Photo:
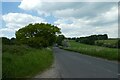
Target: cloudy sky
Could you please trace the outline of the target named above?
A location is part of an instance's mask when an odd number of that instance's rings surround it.
[[[0,16],[2,20],[2,26],[0,29],[0,36],[5,36],[11,38],[11,37],[15,37],[15,31],[16,31],[22,27],[29,24],[30,23],[50,23],[56,25],[60,28],[61,28],[61,32],[67,37],[76,37],[87,36],[95,34],[109,34],[107,35],[111,38],[115,38],[118,37],[118,3],[116,2],[42,2],[39,0],[31,0],[28,2],[27,0],[23,0],[20,2],[2,2],[2,16]]]

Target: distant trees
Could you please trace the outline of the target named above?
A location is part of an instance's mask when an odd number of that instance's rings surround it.
[[[95,44],[95,40],[104,40],[108,39],[108,38],[107,34],[102,34],[104,35],[93,35],[84,37],[80,37],[74,38],[76,37],[70,38],[66,38],[70,40],[76,40],[74,41],[82,43],[87,44],[94,45]]]
[[[17,44],[16,40],[17,39],[13,37],[13,38],[10,39],[10,43],[13,44]]]
[[[17,41],[18,41],[23,44],[26,44],[33,47],[43,47],[52,46],[56,41],[57,34],[61,33],[59,28],[56,26],[50,24],[40,23],[36,23],[34,24],[30,24],[18,30],[15,35],[16,35],[16,37]]]
[[[58,35],[57,38],[56,44],[57,42],[57,44],[62,46],[62,42],[65,38],[65,36],[63,35]]]
[[[1,37],[2,41],[2,44],[11,44],[10,41],[11,40],[6,37]]]
[[[4,44],[7,45],[11,45],[16,44],[16,38],[12,38],[10,39],[6,37],[0,37],[0,38],[2,41],[3,46]]]
[[[107,34],[103,34],[105,35],[93,35],[85,37],[81,37],[76,40],[76,41],[87,44],[94,45],[95,44],[95,40],[104,40],[108,39],[108,38]]]

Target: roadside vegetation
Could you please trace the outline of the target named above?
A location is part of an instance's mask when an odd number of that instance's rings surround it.
[[[89,45],[77,42],[73,41],[75,40],[70,40],[69,42],[70,46],[68,47],[64,47],[64,49],[72,51],[79,52],[79,53],[93,56],[104,58],[110,60],[118,60],[118,49],[113,48],[101,47],[102,46]]]
[[[31,77],[36,74],[43,71],[49,67],[50,67],[53,62],[53,56],[51,48],[38,49],[32,48],[28,46],[20,45],[22,46],[14,45],[3,45],[3,52],[2,57],[3,55],[2,65],[3,69],[2,67],[2,78],[17,78],[24,77],[22,78],[29,77],[27,78]]]
[[[59,28],[56,26],[50,24],[40,23],[34,23],[36,24],[31,24],[27,25],[24,27],[15,32],[16,38],[12,38],[10,39],[6,37],[1,37],[0,39],[2,39],[2,68],[2,78],[27,78],[25,77],[31,78],[35,75],[39,73],[44,71],[44,70],[48,68],[52,65],[54,58],[52,49],[51,45],[52,46],[58,41],[56,41],[60,33],[61,33]]]

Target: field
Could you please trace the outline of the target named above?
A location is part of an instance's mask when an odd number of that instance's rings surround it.
[[[79,52],[79,53],[89,55],[103,58],[111,60],[118,60],[118,49],[112,48],[103,47],[99,46],[88,45],[79,43],[74,41],[69,41],[70,47],[64,49],[69,50]]]
[[[3,66],[2,71],[3,69],[2,75],[3,73],[2,77],[5,78],[16,78],[21,77],[25,78],[26,77],[30,77],[35,75],[40,72],[41,72],[50,67],[53,62],[53,57],[54,59],[51,48],[41,49],[37,49],[26,46],[20,45],[22,46],[14,45],[3,45],[2,58],[3,56],[2,61],[2,68]]]
[[[117,48],[117,46],[118,40],[116,39],[110,39],[106,40],[97,40],[96,39],[95,44],[98,45],[106,47]]]
[[[117,43],[119,41],[117,40],[96,40],[99,42],[103,42],[104,43],[113,45]]]

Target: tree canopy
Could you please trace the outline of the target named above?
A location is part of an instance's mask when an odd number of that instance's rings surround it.
[[[93,35],[85,37],[81,37],[75,40],[78,42],[84,43],[87,44],[94,45],[95,44],[95,40],[107,40],[108,38],[107,34],[102,34],[104,35]]]
[[[64,35],[58,35],[57,37],[57,41],[55,42],[59,45],[62,45],[62,41],[66,38],[65,37]]]
[[[51,46],[55,43],[57,34],[61,33],[60,30],[61,29],[56,26],[50,24],[40,23],[36,23],[34,24],[30,24],[20,29],[16,32],[16,37],[17,41],[19,41],[21,43],[26,44],[33,47],[44,47]]]

